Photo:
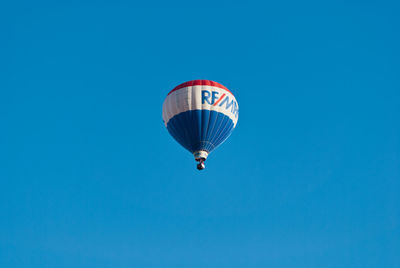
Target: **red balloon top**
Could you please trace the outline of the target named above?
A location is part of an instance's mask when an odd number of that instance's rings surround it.
[[[168,93],[168,95],[175,91],[185,87],[192,86],[196,86],[200,85],[205,86],[211,86],[220,88],[225,90],[232,94],[226,87],[219,83],[209,80],[192,80],[183,83],[177,86],[172,90]]]

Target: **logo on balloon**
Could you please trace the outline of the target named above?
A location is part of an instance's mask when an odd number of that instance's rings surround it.
[[[230,100],[228,95],[225,94],[225,93],[220,96],[219,97],[220,93],[221,92],[215,91],[202,90],[202,104],[206,103],[213,106],[217,106],[217,105],[226,109],[226,110],[230,109],[231,112],[237,119],[238,115],[239,109],[236,101],[232,100]]]

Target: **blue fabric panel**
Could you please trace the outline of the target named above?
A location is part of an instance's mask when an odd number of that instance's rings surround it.
[[[210,115],[210,110],[202,110],[201,113],[201,136],[200,140],[204,141],[205,139],[206,141],[207,132],[209,123]]]
[[[167,125],[167,128],[172,137],[185,148],[192,153],[199,150],[205,150],[210,152],[227,139],[233,130],[234,128],[233,121],[227,116],[219,112],[207,110],[191,110],[179,114],[170,119]]]

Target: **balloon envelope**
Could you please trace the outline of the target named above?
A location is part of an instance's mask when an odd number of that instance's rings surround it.
[[[238,104],[233,94],[224,86],[216,82],[208,80],[192,80],[179,85],[172,90],[167,96],[163,105],[163,120],[166,127],[173,138],[185,148],[196,156],[201,152],[205,161],[206,156],[227,139],[237,124],[239,111]]]

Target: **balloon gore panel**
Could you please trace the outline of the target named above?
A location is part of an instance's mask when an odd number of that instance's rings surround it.
[[[200,150],[204,150],[210,152],[213,150],[226,140],[230,135],[234,128],[234,124],[231,118],[222,113],[208,110],[190,110],[176,115],[170,119],[167,125],[167,128],[169,132],[174,138],[177,141],[185,148],[189,151],[193,153]]]

